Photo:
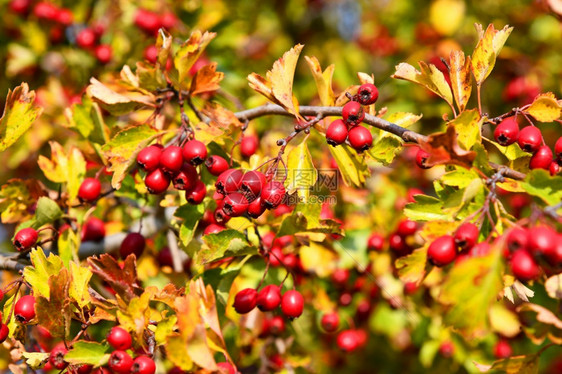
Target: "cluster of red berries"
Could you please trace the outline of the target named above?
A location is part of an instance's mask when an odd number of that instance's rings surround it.
[[[247,288],[240,291],[236,294],[233,306],[238,314],[246,314],[253,310],[256,306],[263,312],[273,311],[280,306],[283,314],[291,319],[297,318],[302,314],[304,307],[304,300],[302,294],[296,290],[290,290],[281,295],[281,287],[276,285],[267,285],[259,292],[253,288]]]
[[[398,257],[406,255],[412,252],[413,249],[409,242],[409,238],[415,234],[419,227],[416,222],[408,219],[403,219],[398,224],[395,230],[388,237],[388,246]],[[374,233],[367,239],[367,249],[373,251],[381,251],[384,249],[385,241],[384,237],[378,233]]]
[[[139,8],[135,14],[134,23],[137,27],[148,34],[152,36],[156,35],[159,29],[163,28],[167,30],[170,30],[174,28],[178,22],[177,18],[174,14],[170,12],[166,12],[162,14],[157,13],[143,8]]]
[[[541,130],[534,126],[527,126],[520,130],[515,116],[503,119],[496,127],[494,133],[495,140],[502,146],[507,146],[517,142],[522,150],[533,154],[529,164],[530,169],[542,169],[549,170],[552,176],[559,173],[562,162],[562,137],[557,140],[554,149],[554,156],[549,146],[545,145]]]
[[[153,194],[160,194],[166,191],[172,181],[174,189],[185,191],[187,201],[192,204],[196,205],[202,202],[206,194],[206,186],[200,179],[196,167],[205,161],[207,154],[206,146],[202,142],[195,140],[188,140],[183,147],[172,145],[165,148],[159,144],[151,145],[141,150],[137,156],[137,163],[139,167],[147,173],[144,181],[149,192]]]
[[[132,373],[143,374],[154,374],[156,370],[156,366],[153,359],[145,355],[140,355],[133,359],[126,350],[132,349],[132,338],[128,331],[119,326],[114,326],[107,336],[107,341],[114,350],[111,354],[109,360],[108,365],[112,372],[120,374]]]
[[[368,83],[360,86],[357,93],[352,100],[344,105],[342,111],[342,119],[338,119],[332,122],[328,127],[326,131],[326,141],[332,146],[336,146],[342,144],[347,140],[348,144],[358,152],[363,152],[371,147],[373,140],[371,132],[359,124],[365,119],[365,113],[363,105],[370,105],[375,103],[378,98],[378,90],[375,85]]]

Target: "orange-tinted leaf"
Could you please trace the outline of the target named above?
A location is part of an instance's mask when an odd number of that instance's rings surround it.
[[[217,63],[215,62],[205,66],[198,70],[192,81],[191,86],[190,92],[193,96],[201,93],[218,90],[220,88],[219,83],[224,77],[224,73],[220,72],[216,72]]]
[[[238,128],[242,127],[242,123],[236,117],[233,112],[225,108],[218,103],[212,102],[213,103],[208,103],[202,111],[210,120],[210,126],[217,127],[223,129],[227,129]]]
[[[0,190],[0,215],[2,223],[7,224],[20,222],[30,218],[32,215],[29,211],[28,207],[38,200],[44,193],[38,180],[34,179],[28,179],[24,180],[16,179],[12,179],[3,184]]]
[[[105,84],[92,77],[90,83],[87,89],[88,94],[105,109],[115,115],[120,115],[129,113],[142,107],[155,107],[155,97],[151,95],[147,95],[139,92],[128,91],[127,86],[116,83],[111,84],[109,83]]]
[[[420,143],[420,147],[430,154],[426,164],[433,166],[439,164],[457,164],[463,166],[470,167],[476,156],[476,152],[472,151],[466,151],[461,148],[458,143],[458,135],[454,126],[448,126],[446,132],[433,134],[428,137],[428,141]]]
[[[481,25],[475,24],[479,35],[479,41],[473,53],[471,68],[477,84],[481,85],[494,68],[496,59],[498,55],[510,34],[513,29],[514,28],[506,26],[501,30],[496,30],[493,24],[490,24],[485,33],[483,30]]]
[[[207,46],[216,35],[216,33],[208,32],[201,33],[199,30],[195,30],[191,34],[188,40],[183,43],[175,54],[174,61],[175,68],[178,70],[178,84],[180,89],[188,89],[189,75],[190,70]]]
[[[55,275],[49,276],[48,284],[50,291],[49,299],[42,296],[37,297],[35,309],[38,323],[49,331],[54,338],[64,338],[69,332],[72,311],[71,302],[68,292],[70,283],[70,276],[68,270],[63,268]]]
[[[139,286],[137,282],[136,265],[135,256],[129,255],[125,260],[123,264],[123,268],[121,268],[118,262],[111,256],[107,254],[103,254],[98,257],[91,257],[87,259],[91,271],[107,282],[120,297],[126,302],[127,302],[136,297],[136,294],[140,294],[139,290]]]
[[[406,63],[401,63],[396,66],[396,71],[392,76],[393,78],[406,80],[420,85],[435,93],[442,98],[452,107],[453,105],[453,95],[450,87],[445,79],[444,75],[435,65],[431,64],[429,65],[424,62],[419,62],[420,68],[421,71],[416,70],[413,66]]]
[[[493,362],[493,364],[489,365],[474,363],[480,372],[488,372],[492,370],[494,373],[501,372],[508,374],[538,374],[539,364],[539,355],[535,354],[534,355],[522,356],[515,356]]]
[[[317,58],[313,56],[311,57],[305,55],[305,59],[310,69],[316,84],[317,89],[322,105],[327,106],[333,106],[335,102],[335,98],[334,93],[332,87],[332,81],[335,65],[331,64],[323,71]]]
[[[465,59],[464,52],[456,50],[451,52],[450,57],[450,77],[453,94],[460,112],[464,111],[470,97],[472,89],[472,77],[470,71],[471,61],[470,56]]]

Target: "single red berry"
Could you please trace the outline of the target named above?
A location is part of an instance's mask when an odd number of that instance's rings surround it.
[[[21,323],[26,323],[33,319],[36,313],[35,310],[35,297],[31,295],[26,295],[19,298],[14,307],[14,312],[16,320]]]
[[[195,167],[185,162],[178,173],[173,176],[172,182],[175,189],[179,190],[183,190],[190,191],[194,189],[199,179],[199,176]]]
[[[160,16],[160,22],[163,28],[170,30],[178,23],[178,20],[174,13],[168,12],[166,12]]]
[[[101,184],[99,180],[95,178],[85,178],[80,187],[78,192],[78,196],[80,200],[90,202],[96,200],[100,196],[101,192]]]
[[[439,352],[442,356],[447,358],[452,357],[452,356],[454,353],[454,345],[449,341],[443,341],[439,348]]]
[[[357,306],[356,312],[356,316],[355,318],[360,321],[364,321],[368,319],[370,314],[372,310],[372,306],[370,302],[367,300],[362,300]]]
[[[258,294],[256,290],[252,288],[247,288],[240,291],[236,294],[233,306],[236,312],[240,314],[244,314],[248,313],[256,307]]]
[[[165,172],[170,174],[174,174],[178,172],[183,165],[184,161],[182,154],[182,149],[178,146],[174,146],[172,145],[165,148],[162,152],[160,159],[160,168]]]
[[[495,344],[494,349],[494,356],[498,359],[504,359],[509,358],[512,354],[512,349],[510,345],[506,340],[502,339],[501,339]]]
[[[365,116],[365,113],[362,106],[359,102],[354,101],[350,101],[343,106],[342,113],[343,120],[346,124],[346,125],[350,127],[355,126],[362,122]]]
[[[334,284],[338,287],[345,287],[350,277],[350,273],[349,269],[340,268],[336,268],[338,269],[335,269],[331,276],[331,279]]]
[[[252,170],[245,173],[241,180],[241,184],[240,187],[249,201],[253,201],[255,199],[260,196],[261,191],[263,187],[266,183],[266,178],[264,174],[259,171]]]
[[[262,204],[268,209],[273,209],[279,206],[282,202],[285,196],[285,189],[282,183],[277,181],[271,181],[262,188],[261,195]]]
[[[155,170],[159,165],[162,152],[162,147],[158,145],[152,145],[142,149],[137,156],[137,163],[140,168],[148,172]]]
[[[349,130],[348,137],[349,142],[356,151],[360,153],[372,147],[373,138],[371,132],[366,128],[362,126],[356,126]]]
[[[265,212],[266,208],[264,204],[262,204],[261,196],[251,202],[248,206],[248,212],[247,210],[248,215],[252,218],[257,218],[259,217]]]
[[[240,148],[241,155],[246,158],[248,158],[255,154],[257,150],[259,143],[257,136],[253,135],[247,135],[249,136],[245,136],[241,139]]]
[[[112,328],[107,336],[107,342],[116,350],[126,350],[132,347],[132,338],[128,331],[123,328],[119,326],[116,326]]]
[[[355,350],[359,347],[359,340],[355,330],[348,329],[350,330],[345,330],[339,333],[336,341],[338,346],[342,351],[347,352],[351,352]]]
[[[217,363],[217,367],[222,370],[222,373],[231,374],[236,374],[236,370],[234,366],[230,363],[226,362],[219,362],[221,363]]]
[[[38,18],[48,20],[55,21],[57,17],[58,13],[58,9],[55,5],[48,2],[40,2],[35,5],[35,6],[33,10],[34,15]]]
[[[418,289],[418,285],[415,283],[417,282],[407,282],[404,284],[404,288],[403,290],[404,294],[409,295],[414,294]]]
[[[167,190],[170,183],[170,179],[159,167],[151,172],[146,176],[144,181],[148,191],[152,194],[161,194]]]
[[[417,166],[422,169],[428,169],[432,167],[427,164],[427,161],[430,155],[429,153],[420,148],[417,153],[416,156],[415,161]]]
[[[515,117],[508,117],[500,122],[496,128],[494,132],[494,137],[499,144],[503,146],[507,146],[514,143],[518,139],[519,131],[519,127]]]
[[[270,265],[274,267],[280,266],[284,261],[285,256],[284,255],[281,248],[277,246],[275,246],[270,249],[268,257],[269,259]]]
[[[384,247],[384,239],[382,235],[375,233],[373,233],[369,238],[367,244],[368,251],[369,250],[382,251]]]
[[[553,176],[557,175],[560,171],[561,168],[557,161],[552,161],[550,165],[548,170],[549,170],[551,176]]]
[[[213,156],[208,157],[205,162],[205,165],[210,173],[215,176],[218,176],[227,170],[228,170],[229,166],[227,161],[222,157],[217,155],[213,155]]]
[[[201,180],[197,180],[197,181],[194,188],[190,191],[186,191],[186,199],[189,203],[193,205],[197,205],[201,203],[204,199],[206,195],[207,189],[206,191],[206,186]]]
[[[92,371],[94,366],[90,365],[83,364],[75,368],[75,373],[78,374],[90,374]]]
[[[34,228],[29,227],[20,230],[16,233],[13,240],[13,244],[18,251],[25,251],[30,249],[37,243],[38,237],[38,233]]]
[[[427,255],[430,262],[436,266],[441,267],[453,262],[457,254],[456,245],[453,236],[449,235],[445,235],[438,238],[432,242],[428,249]]]
[[[18,14],[23,15],[27,13],[31,4],[31,0],[12,0],[9,5],[11,11]]]
[[[230,217],[238,217],[243,215],[247,212],[248,208],[248,201],[244,195],[238,192],[234,192],[227,195],[224,199],[223,211]]]
[[[50,351],[49,361],[54,368],[58,370],[61,370],[65,368],[68,364],[68,363],[64,361],[64,355],[68,352],[65,346],[62,342],[58,344]]]
[[[280,305],[281,301],[281,294],[280,287],[276,285],[268,285],[263,288],[258,294],[257,299],[257,306],[262,312],[271,311],[275,309]]]
[[[476,245],[480,231],[476,225],[469,222],[467,222],[459,226],[455,234],[454,239],[456,244],[462,251],[469,250]]]
[[[148,45],[144,50],[143,55],[146,60],[154,65],[157,61],[158,55],[158,50],[156,46],[154,45]]]
[[[403,237],[395,233],[389,236],[389,247],[392,251],[396,252],[400,255],[406,254],[404,253],[407,252],[409,248],[406,242]]]
[[[130,355],[126,352],[122,350],[115,350],[111,355],[108,363],[109,367],[114,373],[123,374],[129,374],[133,365],[133,360]]]
[[[143,235],[139,233],[129,233],[125,238],[121,244],[119,252],[122,259],[124,259],[131,254],[134,254],[138,259],[145,249],[146,241]]]
[[[139,356],[134,359],[133,364],[131,369],[131,373],[138,374],[154,374],[156,370],[156,366],[154,360],[147,356]]]
[[[277,336],[282,334],[285,330],[285,323],[284,319],[280,316],[275,316],[270,319],[266,319],[265,325],[267,325],[267,333],[273,335]]]
[[[3,299],[5,295],[3,290],[1,288],[0,290],[0,301],[2,301],[2,299]],[[1,321],[1,317],[0,319]]]
[[[532,253],[536,255],[541,255],[547,258],[551,258],[555,251],[556,242],[558,238],[555,230],[548,226],[537,226],[528,229],[528,250]]]
[[[62,8],[58,10],[57,18],[57,22],[63,25],[68,26],[72,24],[74,20],[73,19],[73,14],[71,10],[67,8]]]
[[[485,256],[489,254],[491,248],[488,242],[482,242],[477,244],[470,250],[469,255],[472,257],[481,257]]]
[[[211,224],[207,226],[204,231],[204,235],[213,234],[220,232],[226,229],[224,226],[216,224]]]
[[[519,133],[518,138],[518,143],[521,149],[527,152],[534,153],[538,150],[543,140],[541,132],[537,127],[531,126],[527,126],[522,129]]]
[[[336,119],[329,125],[326,131],[326,139],[328,144],[332,146],[336,146],[344,143],[348,136],[348,129],[346,125],[342,119]]]
[[[416,232],[418,227],[416,222],[408,219],[405,219],[399,222],[396,232],[397,234],[403,237],[408,237],[406,236],[414,235]]]
[[[548,170],[553,160],[552,150],[546,145],[538,148],[538,149],[531,158],[529,164],[529,169],[543,169]]]
[[[205,160],[207,156],[207,149],[204,143],[200,141],[194,139],[187,142],[185,144],[182,151],[183,159],[187,162],[195,166],[202,164]]]
[[[154,35],[158,30],[161,26],[161,21],[159,15],[155,13],[142,8],[137,10],[134,20],[135,25],[141,29],[149,34]]]
[[[94,54],[97,60],[102,64],[106,64],[110,62],[113,54],[111,46],[106,44],[101,44],[97,46],[96,45],[94,52]]]
[[[527,249],[528,245],[529,237],[527,229],[523,228],[512,228],[507,236],[507,246],[510,251],[515,251],[519,249]]]
[[[100,219],[96,217],[91,217],[84,224],[82,229],[81,240],[85,242],[86,241],[98,241],[102,240],[105,236],[105,229],[104,222]]]
[[[323,315],[321,321],[321,325],[324,330],[325,331],[329,333],[335,332],[339,327],[340,320],[339,315],[335,312],[331,312]]]
[[[85,29],[80,30],[77,35],[76,38],[76,44],[80,47],[86,49],[88,49],[94,47],[97,38],[95,33],[92,29],[88,28],[83,28]]]
[[[539,276],[540,272],[540,268],[531,255],[527,251],[523,249],[519,249],[513,253],[510,264],[513,275],[518,279],[522,281],[527,281],[535,279]]]
[[[239,190],[244,173],[238,169],[229,169],[220,174],[215,185],[217,192],[224,195],[228,194],[232,192],[236,192]]]
[[[7,338],[9,334],[9,329],[7,325],[3,323],[1,323],[0,326],[0,344],[4,342]]]
[[[293,290],[289,290],[283,294],[281,304],[281,309],[283,313],[288,317],[292,319],[299,317],[302,313],[304,308],[304,300],[302,295],[299,291]]]
[[[562,159],[562,137],[559,137],[555,144],[554,151],[554,152],[557,158]]]
[[[373,104],[377,101],[379,94],[377,87],[373,84],[369,83],[365,83],[360,86],[357,92],[357,98],[359,102],[363,105],[369,105]]]

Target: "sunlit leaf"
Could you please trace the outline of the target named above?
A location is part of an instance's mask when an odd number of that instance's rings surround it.
[[[464,52],[456,50],[451,52],[449,61],[450,65],[450,75],[452,90],[454,97],[460,112],[464,111],[471,95],[472,87],[472,76],[470,70],[471,63],[470,56],[465,58]]]
[[[0,121],[0,152],[11,146],[30,128],[32,124],[42,113],[42,109],[34,103],[35,99],[35,91],[30,91],[27,83],[23,83],[9,91],[5,101],[4,111]]]
[[[43,296],[48,299],[50,297],[49,278],[50,276],[58,274],[63,268],[62,260],[57,256],[51,253],[47,259],[42,249],[33,249],[30,253],[30,258],[33,266],[26,267],[23,274],[24,278],[32,287],[37,294]]]
[[[545,288],[548,294],[551,298],[558,299],[562,299],[562,274],[557,274],[559,275],[554,275],[547,279],[545,283]]]
[[[92,77],[90,83],[87,89],[88,94],[105,109],[115,115],[119,115],[126,114],[143,107],[154,107],[155,105],[153,96],[138,92],[127,91],[126,87],[122,85],[111,85],[108,83],[105,84]]]
[[[17,179],[12,179],[3,184],[0,190],[0,213],[3,224],[20,222],[25,220],[31,218],[31,214],[28,209],[40,196],[44,195],[40,184],[34,179],[23,180]]]
[[[196,95],[202,93],[218,90],[220,88],[219,84],[224,77],[224,73],[216,71],[217,63],[214,62],[201,68],[195,75],[192,81],[190,91],[191,95]]]
[[[177,82],[178,89],[186,90],[190,89],[188,83],[190,82],[189,73],[193,65],[201,55],[209,43],[213,40],[217,33],[214,33],[205,31],[204,33],[198,30],[194,30],[188,39],[183,43],[175,54],[174,61],[175,68],[177,69],[179,74]],[[165,67],[165,62],[161,65]]]
[[[556,99],[553,93],[549,92],[537,96],[534,100],[530,107],[525,111],[534,117],[537,121],[544,122],[552,122],[560,118],[562,111],[562,106]]]
[[[89,303],[91,298],[89,292],[89,282],[93,274],[92,274],[88,268],[79,266],[75,262],[71,262],[70,265],[71,276],[71,280],[69,290],[69,296],[77,303],[79,307],[83,308]]]
[[[541,199],[550,205],[554,205],[558,203],[562,200],[562,176],[551,177],[547,171],[541,169],[539,170],[532,170],[521,184],[521,185],[526,192]]]
[[[205,235],[203,239],[206,245],[202,247],[200,251],[196,255],[194,259],[195,263],[203,265],[222,258],[232,256],[238,256],[250,254],[257,254],[257,248],[250,244],[247,240],[246,236],[241,231],[230,229],[228,229],[214,234]]]
[[[296,191],[299,196],[305,199],[309,196],[311,187],[316,183],[318,177],[318,173],[312,161],[312,158],[307,146],[307,137],[296,147],[292,148],[287,157],[287,177],[285,181],[285,185],[287,193],[291,194]]]
[[[95,342],[85,341],[77,341],[67,353],[65,354],[64,359],[68,363],[77,365],[82,364],[93,365],[91,366],[99,367],[104,366],[109,360],[109,345]]]
[[[366,179],[370,174],[368,166],[356,152],[346,145],[342,145],[335,147],[328,147],[338,166],[338,170],[341,174],[345,183],[352,186],[360,187],[364,185]]]
[[[72,313],[72,308],[68,292],[69,289],[70,277],[68,270],[63,268],[56,274],[50,276],[47,283],[49,290],[49,294],[48,298],[41,296],[36,297],[36,303],[35,307],[37,322],[49,331],[54,338],[64,338],[70,334],[70,325]]]
[[[481,141],[481,128],[483,120],[476,109],[464,111],[456,118],[448,123],[449,126],[453,126],[457,132],[458,136],[457,140],[462,148],[465,150],[470,150],[474,144]]]
[[[332,81],[333,75],[335,68],[334,64],[329,65],[323,72],[317,57],[311,56],[313,57],[305,56],[305,59],[313,76],[322,105],[327,106],[333,106],[335,103],[335,96],[332,87]]]
[[[483,30],[481,25],[475,24],[479,35],[479,41],[472,55],[471,68],[477,84],[481,85],[494,68],[497,56],[502,48],[514,27],[505,26],[502,30],[496,30],[493,24],[490,24],[485,32]]]
[[[539,355],[520,356],[515,356],[496,361],[492,365],[479,364],[475,362],[475,366],[482,372],[487,372],[491,371],[496,372],[503,372],[507,374],[538,374],[539,370]]]

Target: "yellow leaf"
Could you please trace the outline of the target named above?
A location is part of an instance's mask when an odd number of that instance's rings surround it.
[[[84,308],[90,302],[91,298],[89,292],[89,282],[92,275],[91,271],[86,267],[82,267],[74,262],[70,262],[71,279],[69,291],[69,296],[80,306],[78,307]]]
[[[470,73],[471,60],[470,56],[466,59],[463,51],[452,51],[450,55],[450,77],[453,94],[460,112],[464,111],[471,95],[472,87],[472,77]]]
[[[339,171],[343,178],[344,182],[348,185],[359,187],[363,186],[367,177],[370,175],[370,171],[366,164],[358,154],[345,144],[337,147],[328,147],[338,166]]]
[[[31,285],[35,293],[48,299],[50,296],[50,291],[48,282],[50,276],[58,274],[63,268],[62,260],[57,256],[51,253],[47,259],[42,249],[33,249],[30,254],[30,258],[33,266],[29,266],[24,269],[23,277],[27,283]]]
[[[299,251],[300,256],[302,263],[302,265],[305,270],[315,272],[320,277],[325,277],[331,274],[335,270],[337,263],[337,256],[334,252],[327,249],[322,245],[310,242],[308,246],[302,246]]]
[[[307,145],[306,137],[298,146],[293,148],[289,153],[287,157],[287,177],[285,181],[285,185],[288,193],[291,194],[296,191],[299,196],[307,200],[311,189],[316,182],[318,177],[318,173],[314,165],[309,151]]]
[[[201,33],[199,30],[195,30],[191,34],[188,40],[181,45],[174,58],[174,64],[179,73],[178,80],[179,89],[188,89],[189,75],[189,71],[208,45],[216,35],[216,33],[208,32]]]
[[[558,299],[562,299],[562,273],[557,275],[552,276],[546,280],[545,284],[545,288],[548,294],[551,298]]]
[[[323,72],[317,58],[313,56],[311,57],[305,55],[305,59],[310,69],[316,84],[317,89],[322,105],[327,106],[334,106],[335,102],[335,98],[334,93],[332,87],[332,82],[335,65],[333,64],[329,65]]]
[[[150,317],[150,313],[149,302],[151,301],[150,292],[145,292],[139,297],[134,297],[126,306],[126,310],[117,310],[117,317],[121,326],[125,329],[134,333],[134,340],[143,341],[143,334],[149,323]]]
[[[155,96],[144,93],[128,91],[126,86],[115,84],[106,84],[102,83],[95,78],[91,78],[90,83],[87,89],[88,94],[105,109],[116,115],[126,114],[142,107],[155,107]]]
[[[216,72],[217,63],[214,62],[210,64],[203,67],[198,71],[194,77],[192,82],[190,91],[192,95],[218,90],[220,88],[219,83],[224,77],[224,73],[220,72]]]
[[[406,80],[423,86],[436,94],[442,98],[452,107],[453,105],[453,97],[451,89],[446,80],[443,73],[433,64],[428,65],[424,62],[419,62],[421,72],[417,70],[411,65],[406,63],[401,63],[396,66],[396,71],[392,76],[393,78]]]
[[[165,346],[167,358],[176,366],[185,371],[190,371],[193,366],[193,362],[190,356],[186,352],[186,341],[179,336],[173,336],[168,339]]]
[[[533,116],[537,120],[541,122],[552,122],[560,118],[562,112],[562,108],[561,104],[557,101],[553,93],[548,92],[537,96],[531,105],[525,112]]]
[[[481,135],[480,133],[483,120],[476,109],[472,109],[464,112],[456,118],[448,123],[448,125],[453,125],[458,134],[458,138],[457,139],[462,148],[467,151],[471,149],[474,144],[480,142]]]
[[[513,29],[514,28],[506,26],[501,30],[499,31],[495,29],[493,24],[489,25],[485,33],[484,33],[481,25],[475,24],[479,35],[479,41],[472,55],[472,63],[471,68],[477,84],[481,85],[494,68],[497,55],[498,55],[510,34]]]
[[[431,24],[440,34],[450,36],[461,26],[465,13],[465,3],[461,0],[436,0],[431,3],[429,19]]]
[[[509,337],[513,337],[520,333],[521,325],[518,318],[516,314],[509,310],[501,304],[497,303],[491,306],[489,313],[490,323],[492,330],[504,336]]]

